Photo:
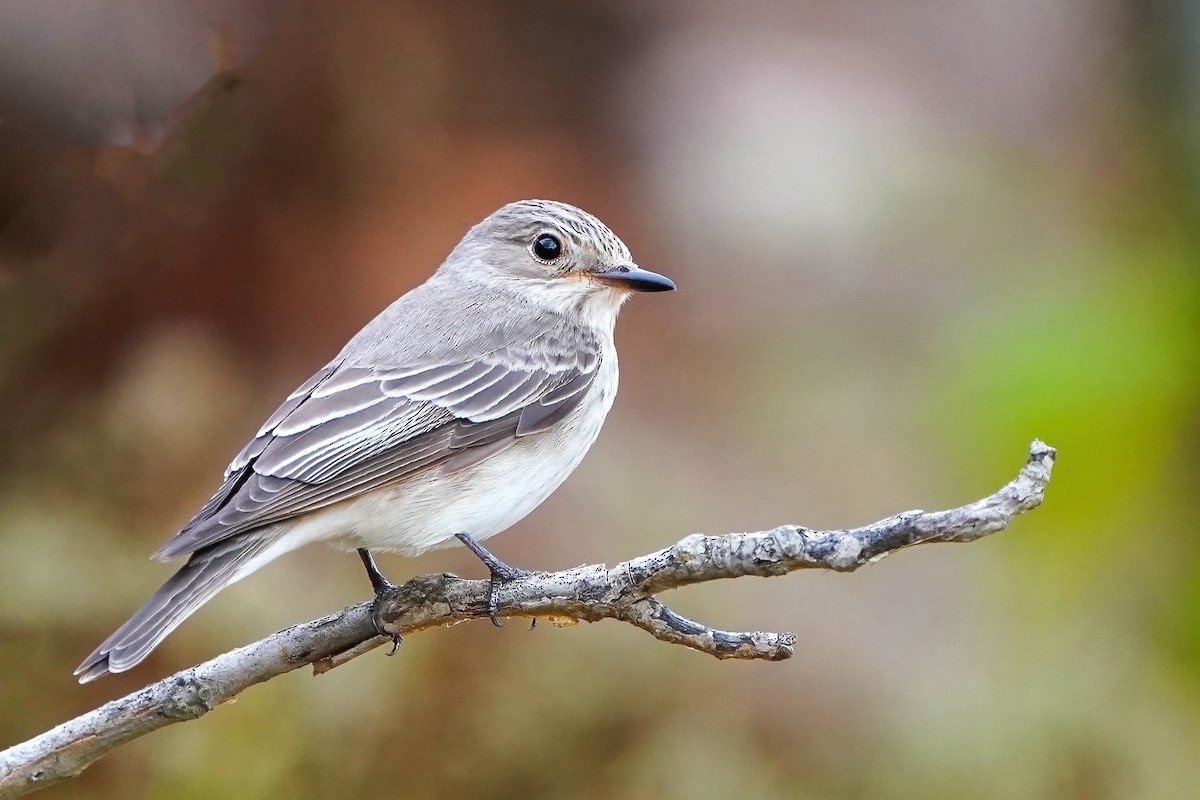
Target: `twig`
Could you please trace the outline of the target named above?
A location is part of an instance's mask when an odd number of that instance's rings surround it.
[[[671,547],[612,566],[592,565],[551,573],[532,573],[499,588],[499,612],[506,617],[555,618],[576,621],[620,620],[635,625],[662,641],[684,645],[720,658],[781,660],[793,655],[794,634],[720,631],[677,615],[654,596],[684,585],[748,576],[771,577],[802,569],[820,568],[848,572],[902,548],[930,542],[968,542],[1006,528],[1017,515],[1041,504],[1057,452],[1035,439],[1028,460],[1016,479],[989,497],[956,509],[936,512],[909,511],[863,527],[847,530],[819,531],[789,525],[762,532],[707,536],[692,534]],[[254,685],[310,663],[318,675],[389,641],[390,634],[404,635],[486,616],[487,582],[444,575],[418,576],[371,603],[355,605],[321,619],[295,626],[164,679],[0,753],[0,800],[19,796],[74,776],[114,748],[167,725],[199,717]]]

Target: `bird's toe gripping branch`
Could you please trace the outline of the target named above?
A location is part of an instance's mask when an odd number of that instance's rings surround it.
[[[455,536],[488,568],[490,576],[490,585],[487,601],[488,616],[495,627],[503,627],[498,618],[499,609],[498,598],[500,588],[506,584],[528,577],[532,573],[526,570],[510,566],[499,559],[471,536],[465,533],[459,533]]]

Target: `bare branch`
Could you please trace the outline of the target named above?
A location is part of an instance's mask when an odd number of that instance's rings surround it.
[[[991,496],[960,508],[935,512],[909,511],[867,526],[846,530],[820,531],[789,525],[762,532],[706,536],[694,534],[669,547],[613,566],[593,565],[551,573],[532,573],[499,588],[499,610],[503,616],[591,622],[611,618],[632,624],[665,642],[681,644],[720,658],[781,660],[792,656],[795,637],[791,633],[723,632],[677,615],[654,596],[673,588],[720,579],[750,576],[771,577],[802,569],[820,568],[848,572],[905,547],[931,542],[968,542],[1006,528],[1017,515],[1041,504],[1056,454],[1055,450],[1037,440],[1017,478]],[[389,634],[403,635],[487,616],[488,583],[445,574],[416,577],[372,602],[353,606],[321,619],[292,627],[160,681],[0,753],[0,799],[16,797],[76,775],[112,749],[164,726],[200,717],[249,687],[310,663],[318,675],[389,641]]]

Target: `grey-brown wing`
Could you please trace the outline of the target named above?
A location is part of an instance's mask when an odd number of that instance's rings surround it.
[[[291,395],[229,466],[224,484],[194,518],[155,554],[162,559],[172,558],[250,530],[280,521],[365,493],[433,464],[457,470],[503,450],[521,437],[552,427],[577,407],[592,387],[600,363],[600,343],[589,337],[546,336],[527,344],[502,348],[466,362],[399,367],[328,366]]]

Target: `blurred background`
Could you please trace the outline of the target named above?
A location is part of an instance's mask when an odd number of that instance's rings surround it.
[[[910,550],[850,576],[819,573],[706,585],[666,597],[679,611],[724,628],[796,631],[798,655],[785,663],[721,663],[614,623],[572,627],[472,624],[410,637],[393,660],[377,651],[317,679],[302,670],[248,691],[235,705],[134,742],[42,797],[251,797],[385,796],[503,798],[1181,798],[1200,786],[1200,550],[1195,504],[1200,444],[1200,6],[1187,0],[920,0],[916,2],[389,2],[46,0],[0,6],[0,747],[15,743],[174,671],[370,595],[357,558],[314,547],[289,556],[214,599],[136,671],[78,687],[71,669],[173,571],[147,558],[213,491],[225,464],[280,401],[391,300],[426,278],[469,226],[505,202],[533,196],[565,200],[595,212],[625,239],[641,264],[674,277],[679,293],[633,299],[617,327],[624,385],[601,439],[569,483],[493,548],[511,564],[548,569],[633,557],[698,532],[860,525],[904,509],[954,506],[990,493],[1016,474],[1035,435],[1061,449],[1047,504],[1003,534],[969,546]],[[482,577],[476,560],[458,549],[381,563],[394,580],[437,570]]]

